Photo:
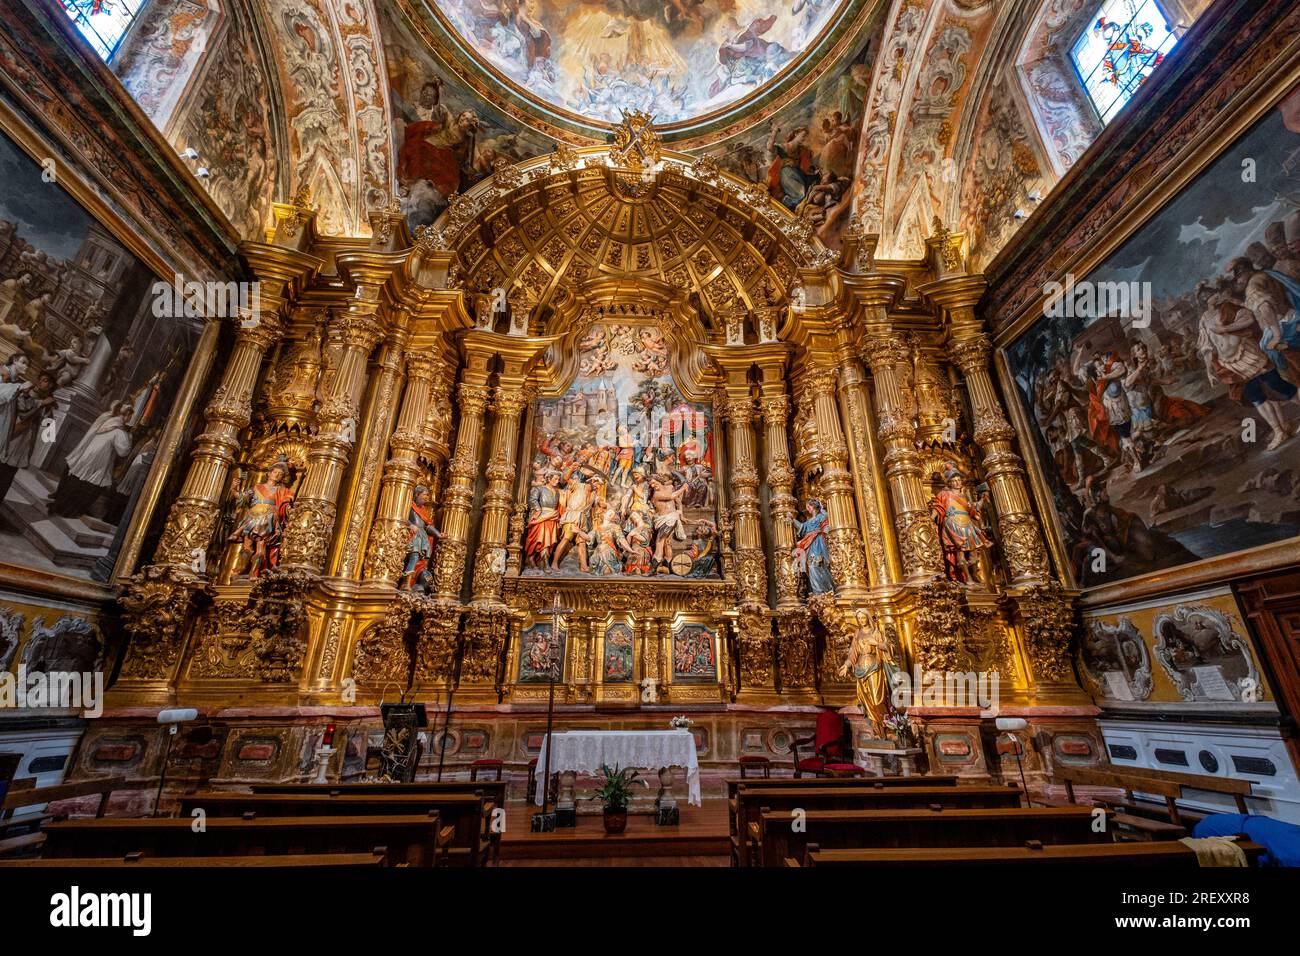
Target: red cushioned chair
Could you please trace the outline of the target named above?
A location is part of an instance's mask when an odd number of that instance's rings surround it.
[[[813,736],[792,739],[791,748],[795,778],[801,778],[806,772],[818,776],[833,776],[856,775],[863,773],[862,769],[851,762],[852,750],[849,724],[836,710],[827,709],[819,712]],[[801,758],[798,748],[813,744],[813,755]]]

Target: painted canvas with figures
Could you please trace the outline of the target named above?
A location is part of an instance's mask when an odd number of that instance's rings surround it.
[[[1299,88],[1268,113],[1086,279],[1093,283],[1135,283],[1150,290],[1149,325],[1107,313],[1043,318],[1007,350],[1063,527],[1073,572],[1084,586],[1118,580],[1293,537],[1300,532],[1300,473],[1295,466],[1300,430],[1300,346],[1294,328],[1300,296],[1300,98]],[[1256,178],[1250,189],[1243,188],[1243,169]]]
[[[34,569],[102,581],[111,575],[125,523],[129,520],[149,474],[172,401],[196,343],[202,320],[156,314],[152,289],[157,277],[60,187],[43,179],[43,169],[6,137],[0,135],[0,560]]]

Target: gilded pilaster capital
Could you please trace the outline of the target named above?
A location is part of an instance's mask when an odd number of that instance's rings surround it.
[[[754,412],[754,401],[748,396],[742,397],[727,397],[722,406],[724,419],[736,426],[744,426],[752,423]]]
[[[874,373],[884,370],[890,370],[908,361],[910,354],[906,344],[897,336],[879,334],[865,336],[861,343],[860,355]]]
[[[989,356],[992,350],[992,345],[987,335],[982,332],[949,341],[947,348],[949,357],[961,370],[967,376],[981,372],[987,374],[989,366]]]
[[[330,324],[330,334],[347,347],[353,348],[369,353],[383,334],[383,327],[374,314],[374,307],[367,303],[363,305],[355,305],[347,311],[336,316]]]
[[[462,413],[467,415],[482,416],[489,405],[491,396],[490,389],[485,385],[462,381],[458,387],[458,391]]]
[[[432,384],[437,376],[441,362],[436,356],[426,353],[417,351],[408,353],[406,357],[406,369],[408,378],[414,381],[420,381]]]
[[[240,316],[235,331],[236,342],[250,347],[261,353],[265,353],[284,335],[284,325],[278,311],[270,309],[263,309],[258,312]]]
[[[766,425],[784,427],[788,419],[790,408],[790,399],[786,394],[762,396],[759,401],[761,414]]]
[[[528,405],[531,399],[530,390],[525,387],[517,386],[503,386],[499,385],[496,390],[493,411],[498,417],[506,419],[517,418]]]

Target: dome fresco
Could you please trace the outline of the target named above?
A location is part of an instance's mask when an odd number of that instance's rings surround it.
[[[774,85],[791,72],[852,3],[848,0],[597,0],[444,0],[428,5],[474,57],[523,95],[547,106],[598,123],[617,121],[623,109],[638,109],[653,114],[658,125],[686,122],[721,111]]]

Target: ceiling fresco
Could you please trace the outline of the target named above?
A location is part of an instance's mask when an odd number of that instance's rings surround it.
[[[793,78],[809,55],[823,45],[845,12],[861,5],[855,0],[525,0],[444,0],[424,4],[453,34],[461,50],[527,101],[596,125],[619,120],[623,109],[638,109],[655,115],[658,126],[698,121],[765,93]]]

